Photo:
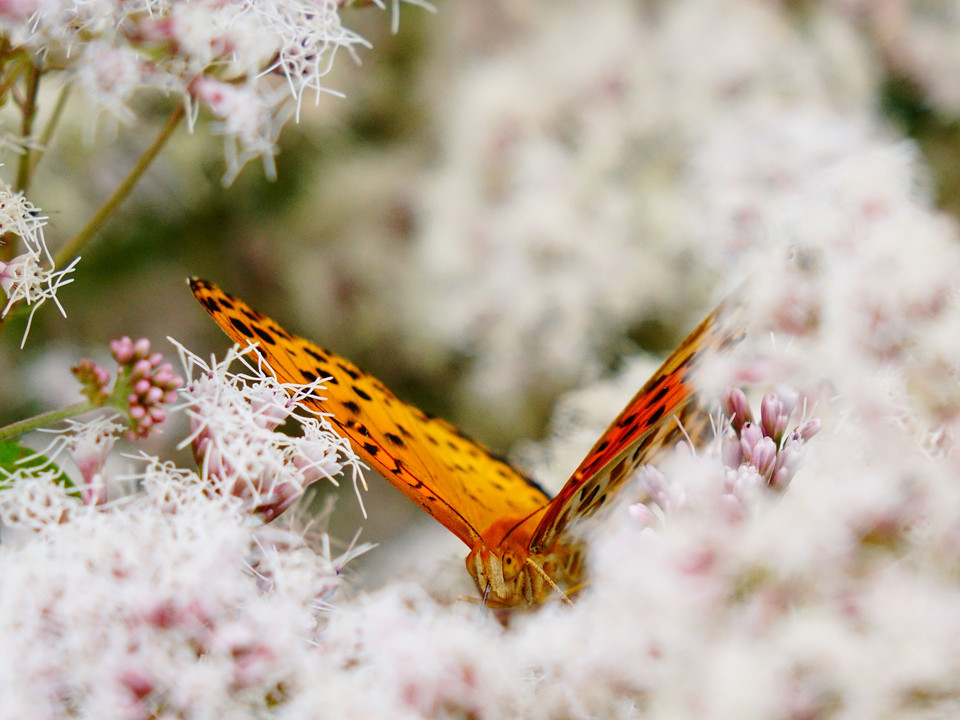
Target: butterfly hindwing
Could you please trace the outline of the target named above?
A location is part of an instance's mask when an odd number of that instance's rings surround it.
[[[311,409],[328,414],[329,421],[349,440],[355,451],[370,466],[472,548],[483,530],[505,515],[527,515],[544,506],[550,499],[538,486],[445,421],[431,417],[395,396],[378,380],[344,358],[284,330],[280,325],[209,282],[193,279],[189,282],[193,293],[222,329],[241,346],[256,342],[256,351],[281,383],[306,384],[324,377],[324,398],[307,398],[302,403]]]

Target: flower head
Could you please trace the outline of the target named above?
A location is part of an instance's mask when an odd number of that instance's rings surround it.
[[[766,393],[762,398],[759,424],[753,421],[746,395],[738,388],[731,388],[724,398],[724,410],[728,414],[731,433],[722,439],[722,455],[729,472],[729,480],[732,488],[759,483],[783,490],[795,474],[803,454],[805,445],[820,429],[821,424],[819,418],[809,418],[788,435],[784,435],[790,416],[797,402],[797,393],[785,388],[773,393]]]
[[[5,187],[0,187],[0,243],[9,242],[11,237],[17,237],[27,250],[8,262],[0,261],[0,287],[6,295],[7,301],[0,313],[0,317],[5,317],[18,302],[25,302],[32,307],[21,343],[22,348],[29,333],[34,314],[46,300],[53,300],[64,317],[66,313],[56,296],[58,289],[72,282],[72,278],[67,277],[74,269],[80,258],[76,258],[66,269],[56,270],[53,259],[46,246],[42,230],[46,220],[35,206],[20,193],[14,193]]]
[[[183,384],[183,379],[176,375],[169,363],[164,363],[161,353],[152,353],[149,340],[142,338],[134,342],[128,336],[110,342],[111,351],[120,368],[117,387],[126,393],[126,413],[130,422],[130,428],[127,433],[128,438],[145,437],[155,425],[162,423],[166,417],[162,404],[176,401],[177,391]]]
[[[107,502],[107,493],[105,469],[107,459],[114,446],[117,439],[125,430],[125,426],[108,417],[99,417],[88,421],[67,420],[67,426],[64,430],[56,431],[56,436],[50,446],[44,452],[52,461],[56,460],[61,451],[65,450],[76,466],[81,476],[80,484],[81,498],[85,504],[95,505]]]
[[[335,477],[348,465],[353,469],[355,485],[360,478],[359,463],[346,441],[339,436],[320,418],[297,414],[297,400],[316,393],[322,379],[309,386],[290,388],[292,395],[272,377],[256,369],[253,376],[231,374],[227,368],[240,355],[233,349],[222,362],[207,365],[181,347],[181,355],[189,376],[199,370],[199,377],[189,381],[183,392],[191,428],[189,443],[203,475],[215,493],[238,498],[245,510],[268,521],[277,517],[299,497],[307,486],[321,479],[337,484]],[[303,433],[298,437],[292,437],[273,431],[279,424],[288,420],[296,422]]]

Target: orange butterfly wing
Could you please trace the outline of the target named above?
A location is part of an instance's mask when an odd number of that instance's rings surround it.
[[[685,437],[696,446],[708,439],[712,430],[709,411],[701,406],[696,395],[693,380],[697,366],[705,356],[728,347],[741,339],[743,331],[734,308],[735,299],[720,305],[681,343],[627,405],[599,439],[546,510],[531,538],[530,551],[537,552],[547,549],[576,522],[595,513],[637,468],[654,460],[655,455]]]
[[[305,384],[324,377],[326,398],[307,398],[302,404],[316,411],[330,414],[328,420],[346,437],[365,462],[472,548],[480,539],[481,532],[506,515],[528,515],[545,506],[550,497],[531,480],[441,419],[433,418],[395,396],[382,383],[343,358],[284,330],[280,325],[209,282],[191,278],[190,286],[198,300],[226,333],[242,346],[257,342],[256,351],[281,383]]]

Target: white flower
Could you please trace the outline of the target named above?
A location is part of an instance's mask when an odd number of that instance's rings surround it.
[[[16,303],[25,302],[32,307],[21,342],[21,348],[26,341],[34,315],[41,305],[48,300],[52,300],[65,318],[66,314],[56,295],[59,288],[74,281],[69,276],[79,261],[79,256],[65,269],[56,270],[53,259],[46,246],[43,233],[46,218],[40,214],[39,210],[20,193],[14,193],[4,186],[0,191],[0,236],[9,234],[19,239],[27,250],[8,262],[0,261],[0,286],[8,298],[0,315],[4,318]]]
[[[78,84],[94,107],[102,109],[122,123],[131,124],[137,116],[126,103],[143,81],[143,62],[140,57],[133,49],[123,46],[118,47],[104,41],[87,43],[83,48],[82,56],[74,67]]]
[[[3,472],[0,478],[0,522],[3,526],[33,530],[40,530],[51,525],[67,521],[71,517],[77,506],[76,500],[70,497],[67,490],[57,482],[60,472],[55,468],[49,467],[44,469],[23,469],[10,473]]]
[[[106,478],[104,471],[107,459],[114,446],[117,439],[127,427],[109,417],[100,417],[86,421],[67,420],[67,427],[61,431],[57,431],[57,435],[49,447],[40,453],[55,461],[62,450],[66,450],[80,473],[81,496],[85,504],[104,504],[107,500]]]
[[[359,463],[346,440],[338,435],[321,418],[298,415],[295,411],[297,399],[318,393],[323,378],[308,386],[291,387],[292,397],[272,376],[252,367],[253,376],[234,375],[226,368],[239,356],[234,348],[223,361],[209,366],[178,345],[186,373],[191,376],[199,370],[199,377],[191,380],[181,392],[191,424],[191,435],[181,446],[190,444],[205,479],[217,493],[238,498],[247,512],[258,514],[266,521],[275,518],[294,502],[310,484],[324,478],[337,485],[336,477],[347,466],[352,468],[354,485],[363,482]],[[283,419],[292,419],[301,425],[303,436],[291,437],[274,431],[275,426]]]

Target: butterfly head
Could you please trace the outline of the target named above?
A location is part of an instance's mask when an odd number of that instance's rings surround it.
[[[479,543],[467,557],[466,564],[480,591],[486,595],[488,604],[499,607],[531,604],[538,601],[533,599],[533,589],[528,562],[529,556],[524,548],[514,547],[488,549],[483,543]]]
[[[511,607],[537,605],[552,597],[567,598],[557,583],[565,585],[577,580],[579,569],[579,553],[576,548],[556,543],[546,552],[534,552],[530,550],[531,528],[535,528],[534,518],[520,519],[504,518],[492,525],[473,548],[466,560],[466,566],[489,605],[496,607]]]
[[[529,558],[528,544],[529,534],[523,526],[523,519],[504,517],[493,523],[483,534],[466,559],[467,570],[473,577],[479,590],[487,596],[487,603],[496,606],[511,606],[529,604],[533,602],[528,562]]]

